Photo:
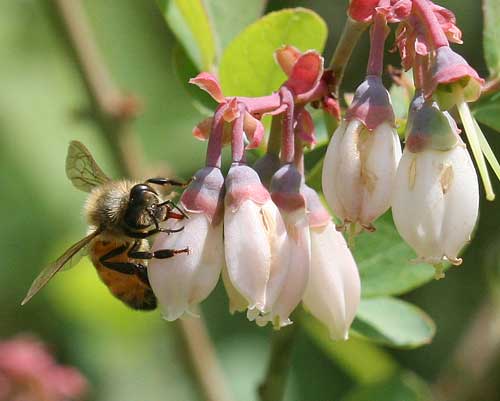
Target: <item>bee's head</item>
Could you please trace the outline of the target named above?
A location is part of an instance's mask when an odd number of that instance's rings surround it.
[[[160,200],[159,194],[151,187],[149,185],[142,183],[133,186],[130,192],[129,200],[126,212],[124,218],[126,225],[133,229],[143,229],[152,225],[158,213],[156,206],[159,204]]]

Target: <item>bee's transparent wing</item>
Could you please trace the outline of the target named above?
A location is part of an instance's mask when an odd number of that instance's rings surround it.
[[[96,230],[73,245],[68,249],[56,260],[44,269],[37,277],[32,284],[26,296],[22,301],[21,305],[25,304],[48,283],[57,272],[58,272],[68,263],[74,264],[73,259],[90,241],[98,235],[101,231]]]
[[[89,193],[94,187],[101,185],[110,180],[102,170],[101,170],[89,151],[80,141],[71,141],[68,150],[66,161],[66,174],[76,188]]]
[[[69,270],[77,265],[83,257],[88,256],[88,249],[85,245],[78,251],[77,251],[75,255],[69,260],[64,265],[60,270],[61,271],[65,271]]]

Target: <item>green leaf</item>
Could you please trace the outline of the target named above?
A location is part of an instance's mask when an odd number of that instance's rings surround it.
[[[424,312],[416,306],[401,300],[389,297],[382,297],[362,300],[355,320],[351,328],[351,333],[365,339],[389,346],[401,348],[413,348],[430,343],[435,333],[435,325],[431,318]]]
[[[199,71],[187,55],[182,47],[177,43],[172,52],[172,58],[175,72],[178,78],[180,83],[185,90],[191,97],[193,104],[202,114],[211,115],[213,112],[217,105],[213,98],[209,94],[198,87],[189,83],[189,80],[197,75]]]
[[[499,23],[500,19],[500,2],[497,0],[483,0],[484,28],[483,34],[484,48],[484,52],[486,63],[490,71],[490,75],[493,77],[500,75],[500,27]]]
[[[318,163],[322,162],[324,156],[328,145],[328,141],[324,141],[324,142],[317,144],[314,149],[309,151],[304,154],[304,167],[306,171],[313,169]]]
[[[483,101],[474,108],[474,115],[476,119],[480,122],[497,131],[500,132],[500,96],[494,96],[484,101]]]
[[[157,0],[158,5],[163,15],[169,26],[192,60],[196,65],[200,71],[204,70],[211,71],[216,57],[216,47],[212,23],[209,18],[206,8],[202,0]]]
[[[363,233],[356,237],[354,253],[360,272],[362,284],[362,297],[371,297],[385,295],[395,295],[407,292],[433,279],[435,271],[431,265],[410,262],[415,256],[414,251],[402,240],[393,224],[390,212],[388,212],[375,222],[376,231],[372,233]]]
[[[409,105],[413,97],[414,91],[412,75],[411,71],[407,71],[402,73],[400,80],[401,80],[401,85],[393,84],[390,89],[390,95],[394,111],[399,136],[404,136],[404,131],[405,131]]]
[[[432,401],[432,396],[430,390],[425,382],[411,372],[403,372],[386,380],[373,384],[361,386],[348,393],[348,395],[341,400],[343,401]]]
[[[226,96],[262,96],[270,93],[278,88],[287,77],[276,63],[273,56],[276,49],[285,44],[292,45],[303,51],[311,49],[322,51],[327,37],[327,27],[323,19],[313,11],[301,8],[282,10],[268,14],[249,26],[232,41],[224,52],[220,63],[219,74],[222,87]]]
[[[231,0],[230,2],[222,0],[205,0],[207,7],[212,18],[217,43],[218,53],[221,53],[234,38],[247,26],[259,18],[265,10],[267,0]]]
[[[345,371],[351,377],[359,383],[367,384],[381,381],[386,379],[394,374],[398,368],[398,364],[389,354],[379,347],[373,344],[357,338],[350,338],[349,341],[331,341],[327,328],[319,321],[310,314],[302,310],[299,315],[300,324],[311,339],[322,352]]]

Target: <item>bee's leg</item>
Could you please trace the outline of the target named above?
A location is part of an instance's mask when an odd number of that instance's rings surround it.
[[[140,244],[137,240],[134,245],[130,249],[127,254],[130,258],[139,259],[150,259],[154,258],[159,259],[164,259],[169,258],[181,253],[189,253],[189,249],[188,247],[181,249],[175,250],[177,249],[163,249],[151,252],[149,251],[139,251]]]
[[[181,219],[184,218],[189,218],[189,216],[176,204],[171,200],[167,200],[157,205],[157,207],[166,206],[170,208],[170,210],[177,210],[179,213],[168,211],[165,220],[169,218]]]
[[[183,230],[185,228],[183,227],[178,228],[180,229],[171,230],[169,229],[155,228],[145,232],[137,232],[131,231],[127,229],[124,230],[126,235],[131,238],[142,239],[147,238],[152,235],[156,234],[160,232],[171,233],[179,232]]]
[[[146,183],[150,183],[158,185],[170,185],[175,186],[186,187],[193,180],[191,179],[184,183],[178,181],[165,178],[157,177],[159,178],[151,178],[146,181]]]
[[[163,249],[151,252],[152,251],[139,251],[141,245],[140,241],[135,241],[133,245],[129,250],[127,254],[130,258],[137,259],[153,259],[151,258],[162,259],[169,258],[181,253],[189,253],[189,249],[188,247],[181,249],[177,250],[173,249]]]
[[[125,244],[112,250],[106,254],[102,256],[99,260],[103,266],[111,270],[113,270],[123,274],[133,275],[137,275],[141,281],[150,286],[149,280],[147,274],[147,267],[140,263],[126,262],[113,262],[108,259],[110,259],[126,252],[129,247],[129,244]],[[140,242],[136,241],[130,249],[129,252],[136,247],[138,248],[140,246]]]

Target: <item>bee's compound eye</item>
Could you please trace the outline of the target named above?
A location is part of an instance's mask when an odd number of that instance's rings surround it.
[[[133,202],[140,202],[144,197],[145,193],[152,192],[154,191],[148,185],[144,184],[138,184],[133,187],[132,188],[130,192],[130,201]]]

